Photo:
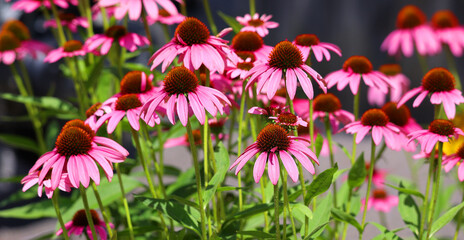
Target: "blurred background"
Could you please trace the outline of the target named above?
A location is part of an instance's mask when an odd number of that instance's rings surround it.
[[[291,41],[299,34],[308,33],[316,34],[322,42],[334,43],[341,48],[343,56],[339,57],[333,54],[332,61],[313,62],[313,68],[323,76],[342,68],[343,62],[352,55],[362,55],[370,59],[375,69],[386,63],[400,63],[404,74],[410,78],[412,87],[418,87],[423,76],[416,56],[409,58],[393,58],[380,51],[380,45],[387,35],[395,29],[397,12],[404,6],[410,4],[417,5],[426,15],[428,19],[438,10],[449,9],[456,14],[461,24],[464,23],[464,0],[416,1],[392,0],[352,0],[348,1],[336,0],[319,1],[315,0],[256,0],[256,11],[261,14],[273,14],[272,20],[281,24],[278,28],[270,30],[270,34],[264,38],[265,44],[273,46],[280,41],[287,39]],[[43,63],[42,58],[35,60],[26,57],[25,62],[29,71],[35,94],[39,96],[50,95],[64,99],[74,96],[73,82],[63,76],[58,63],[53,64]],[[0,179],[6,179],[18,176],[24,176],[39,156],[29,152],[17,150],[0,142]],[[43,28],[44,18],[39,10],[29,14],[10,9],[13,2],[7,3],[3,0],[0,3],[0,24],[10,19],[19,19],[29,27],[33,39],[45,42],[55,48],[57,45],[49,29]],[[26,116],[25,107],[21,104],[0,99],[0,133],[18,134],[34,138],[31,123],[25,119],[19,121],[13,117]],[[215,22],[219,30],[228,26],[216,13],[220,11],[230,16],[242,16],[249,12],[247,0],[210,0]],[[0,63],[0,92],[18,93],[8,66]],[[427,100],[419,108],[410,110],[419,123],[428,123],[432,118],[432,107]],[[198,18],[208,25],[201,0],[186,0],[188,14]],[[4,231],[20,231],[17,227],[32,223],[28,221],[23,221],[0,218],[0,240]],[[0,180],[0,201],[21,189],[21,184]],[[150,27],[157,49],[165,43],[162,31],[158,24]],[[341,99],[344,109],[351,110],[353,98],[347,87],[345,90],[337,94]],[[430,67],[446,66],[445,54],[441,54],[427,58]],[[365,85],[361,84],[361,113],[370,107],[367,102]],[[144,34],[142,22],[130,22],[129,30]],[[47,123],[46,128],[61,128],[64,121],[58,119]],[[459,57],[457,64],[460,75],[464,74],[464,59]],[[147,52],[138,57],[137,62],[146,63],[151,54]],[[102,32],[101,21],[94,22],[96,32]],[[171,27],[169,31],[174,32],[175,27]],[[0,210],[6,207],[0,204]],[[78,11],[71,8],[70,11]]]

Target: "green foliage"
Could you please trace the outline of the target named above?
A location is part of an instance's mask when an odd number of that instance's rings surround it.
[[[399,198],[399,202],[398,209],[404,222],[416,236],[419,234],[420,218],[421,218],[419,208],[413,198],[408,194],[401,191],[399,191],[398,194]],[[405,187],[401,181],[398,188],[404,189]]]
[[[364,157],[364,153],[361,153],[361,154],[353,165],[349,172],[348,177],[348,183],[350,187],[351,188],[355,188],[361,186],[364,182],[366,178],[367,174],[367,172]]]
[[[218,15],[232,28],[235,33],[238,33],[242,27],[242,25],[238,23],[238,21],[234,18],[220,11],[217,11]]]
[[[305,204],[309,204],[314,197],[319,195],[323,193],[329,189],[332,183],[332,180],[333,176],[338,169],[338,165],[337,164],[332,168],[328,169],[318,175],[317,176],[311,183],[307,188],[307,193],[305,201],[304,200]]]
[[[38,145],[37,145],[36,141],[30,138],[18,135],[12,134],[0,134],[0,142],[2,142],[6,144],[16,148],[25,150],[40,154],[40,150]]]

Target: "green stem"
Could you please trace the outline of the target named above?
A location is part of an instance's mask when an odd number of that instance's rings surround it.
[[[426,190],[423,205],[421,211],[421,218],[419,230],[419,238],[417,239],[422,239],[423,233],[424,235],[426,217],[429,201],[430,188],[431,180],[433,173],[433,168],[434,170],[433,164],[435,157],[435,149],[433,149],[430,157],[429,164],[428,179],[427,177]]]
[[[230,153],[232,149],[232,136],[233,132],[235,129],[236,120],[237,116],[237,110],[234,108],[232,108],[232,112],[230,118],[231,120],[228,134],[229,136],[227,146],[228,152]]]
[[[327,141],[328,139],[329,151],[329,155],[331,166],[332,167],[334,167],[335,163],[334,159],[332,141],[332,131],[329,118],[329,113],[326,113],[326,115],[324,121],[326,133]],[[332,191],[333,189],[333,207],[336,208],[337,206],[337,186],[336,181],[334,181]],[[338,221],[335,221],[334,226],[334,230],[335,236],[334,234],[334,239],[338,239]]]
[[[57,217],[60,224],[61,228],[63,231],[63,233],[62,234],[65,240],[69,240],[68,231],[65,226],[59,207],[58,197],[59,193],[59,190],[56,190],[53,195],[52,197],[52,201],[55,211]]]
[[[245,93],[245,91],[246,81],[244,81],[242,90],[242,94],[240,103],[239,116],[238,140],[237,156],[240,156],[241,152],[242,142],[242,138],[244,123],[247,122],[243,120],[245,109],[245,101],[247,97]],[[241,186],[241,174],[240,172],[237,174],[238,178],[238,183],[239,191],[238,189],[239,199],[239,211],[243,210],[243,196]]]
[[[419,63],[422,71],[424,75],[428,72],[429,67],[428,66],[427,59],[423,56],[418,53],[417,48],[415,52],[418,59]]]
[[[127,199],[126,196],[122,178],[121,173],[119,166],[119,163],[116,163],[115,166],[119,182],[120,189],[121,191],[123,204],[126,216],[129,231],[130,239],[133,240],[134,238],[134,233],[131,219],[130,212]]]
[[[353,189],[349,189],[351,190],[348,193],[348,199],[347,203],[346,212],[348,214],[350,214],[351,208],[351,201],[352,197]],[[345,222],[344,224],[342,236],[342,240],[345,240],[346,238],[348,226],[348,223]]]
[[[187,121],[187,127],[186,125],[187,130],[188,138],[192,155],[192,156],[194,163],[196,182],[198,197],[198,203],[200,212],[201,220],[201,229],[202,239],[205,240],[207,239],[206,234],[206,230],[205,221],[206,217],[205,210],[203,202],[203,196],[201,180],[201,176],[199,167],[198,156],[193,134],[192,128],[190,122],[190,120]]]
[[[159,163],[161,179],[164,175],[164,149],[163,144],[164,146],[164,141],[162,135],[163,134],[162,131],[161,125],[157,124],[156,127],[157,133],[158,131],[157,137],[158,135],[158,141],[159,147],[158,145],[159,159]]]
[[[289,215],[292,227],[293,236],[295,240],[297,239],[297,234],[294,220],[291,207],[288,199],[287,184],[288,173],[284,170],[280,169],[281,170],[280,173],[283,181],[282,186],[283,186],[284,202],[284,206],[287,208]],[[283,165],[281,158],[278,156],[279,161],[281,166]],[[284,223],[283,225],[285,230],[286,226],[285,219],[284,217]],[[286,239],[286,235],[284,230],[283,238]]]
[[[460,227],[462,219],[463,210],[461,209],[457,214],[457,219],[456,228],[453,240],[457,240],[458,239]],[[464,202],[464,193],[463,191],[462,200],[461,202]]]
[[[363,233],[365,226],[366,215],[367,211],[367,207],[369,199],[372,182],[372,178],[374,170],[375,163],[376,159],[375,158],[376,146],[373,139],[371,141],[371,160],[369,169],[369,173],[368,184],[365,199],[364,207],[363,211],[363,215],[361,224],[362,230],[360,233],[360,238],[358,239],[362,239]]]
[[[384,142],[381,148],[378,152],[376,156],[377,161],[379,159],[380,159],[386,149],[386,146],[385,142]]]
[[[55,19],[57,27],[59,44],[61,46],[63,46],[66,41],[66,39],[63,28],[61,22],[61,21],[58,15],[58,11],[56,6],[54,2],[52,1],[50,1],[50,2],[52,13]],[[90,26],[92,22],[90,20],[89,24]]]
[[[438,159],[436,160],[434,165],[435,165],[434,169],[436,172],[436,176],[434,179],[434,183],[432,192],[432,196],[431,205],[429,211],[428,230],[426,239],[428,240],[430,237],[432,227],[434,219],[434,215],[438,196],[438,193],[440,186],[441,167],[443,152],[443,142],[439,142],[438,145]]]
[[[38,109],[36,109],[33,105],[29,103],[25,103],[25,106],[32,123],[38,144],[40,152],[41,153],[45,153],[47,148],[45,142],[42,128],[42,124],[39,118],[38,113]],[[28,92],[26,88],[23,83],[22,79],[15,66],[14,65],[10,65],[11,70],[18,89],[21,96],[28,97]]]
[[[103,204],[95,182],[92,182],[92,187],[97,201],[101,212],[105,222],[109,235],[109,239],[111,239],[113,235],[113,232],[109,223],[110,223],[107,212],[106,212]]]
[[[381,211],[378,211],[380,221],[381,225],[382,225],[386,228],[388,228],[388,222],[387,222],[385,213]]]
[[[274,222],[275,228],[276,240],[280,240],[280,230],[279,211],[279,191],[278,184],[274,185]]]
[[[93,22],[91,9],[89,1],[83,1],[82,0],[85,13],[85,18],[86,16],[88,24],[87,33],[89,38],[93,36],[94,35],[93,26]]]
[[[255,0],[249,0],[250,12],[250,14],[253,18],[254,13],[255,15],[256,9],[255,4]]]
[[[267,203],[266,198],[265,190],[264,181],[260,181],[260,186],[262,198],[262,203],[265,204]],[[269,223],[267,211],[265,211],[264,214],[264,232],[268,232],[269,227]]]
[[[444,44],[443,47],[445,50],[448,67],[449,70],[453,75],[455,77],[456,89],[461,90],[462,88],[460,79],[459,74],[457,69],[455,60],[453,55],[450,50],[449,46],[446,44]]]
[[[78,59],[75,57],[73,57],[72,60],[73,61],[77,72],[76,79],[76,88],[78,85],[79,89],[76,89],[76,91],[80,91],[82,93],[80,94],[82,99],[80,104],[82,104],[82,108],[85,110],[90,106],[88,102],[88,97],[83,78],[85,76],[81,71],[78,63]]]
[[[353,112],[354,112],[355,120],[355,121],[358,120],[359,116],[359,95],[360,95],[359,91],[360,89],[358,87],[358,91],[356,95],[354,95]],[[353,135],[352,148],[352,152],[351,165],[353,165],[355,163],[356,159],[356,149],[357,145],[356,142],[356,138],[357,134],[356,133]]]
[[[100,7],[100,10],[102,18],[103,25],[105,32],[109,27],[108,15],[106,9],[107,8],[101,7]]]
[[[187,10],[186,1],[184,1],[180,4],[181,6],[181,11],[182,15],[186,16],[187,18]]]
[[[206,15],[212,31],[213,35],[217,35],[217,28],[214,21],[211,11],[210,7],[209,0],[203,0],[203,3],[205,10]]]
[[[163,32],[163,34],[165,38],[166,43],[170,42],[171,40],[170,34],[169,32],[168,25],[164,24],[161,24]]]
[[[143,10],[142,13],[142,17],[144,29],[147,37],[150,43],[150,46],[153,47],[153,42],[151,34],[149,25],[147,19],[145,10]]]
[[[25,86],[29,95],[30,96],[34,96],[33,88],[31,82],[27,69],[25,66],[24,62],[20,60],[15,61],[18,63],[21,73],[22,73]]]
[[[86,215],[87,221],[90,227],[92,234],[93,239],[98,239],[91,213],[90,212],[90,208],[88,202],[87,194],[86,193],[86,189],[83,187],[85,186],[80,185],[79,187]]]
[[[136,146],[137,152],[141,162],[142,166],[144,170],[145,176],[147,180],[149,187],[149,189],[153,197],[154,198],[158,198],[151,176],[151,175],[148,168],[147,163],[145,159],[144,152],[143,152],[141,147],[140,138],[138,132],[131,128],[132,136]]]

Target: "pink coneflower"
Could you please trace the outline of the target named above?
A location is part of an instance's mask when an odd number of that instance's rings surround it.
[[[74,33],[78,31],[78,27],[87,28],[89,27],[89,23],[85,17],[76,16],[75,14],[69,13],[62,13],[58,15],[58,17],[62,26],[67,27],[70,31]],[[57,28],[57,24],[55,19],[51,19],[46,21],[45,20],[44,27],[48,27]]]
[[[105,102],[104,104],[110,107],[111,110],[102,115],[98,121],[99,122],[108,120],[107,131],[110,135],[115,130],[118,124],[125,115],[132,129],[139,131],[140,127],[139,118],[140,120],[140,111],[143,105],[139,98],[137,94],[126,94],[120,96],[117,98],[112,98]],[[150,121],[147,121],[147,124],[152,127],[157,123],[158,125],[160,122],[160,118],[156,115],[152,118],[150,118]]]
[[[316,97],[313,102],[313,120],[317,118],[321,119],[323,122],[328,113],[329,120],[333,131],[337,131],[339,127],[340,122],[346,125],[354,121],[355,120],[354,115],[347,111],[341,109],[341,103],[339,99],[334,95],[330,93],[325,94],[321,94]],[[303,117],[309,117],[309,112],[307,109]],[[307,105],[307,102],[304,104]],[[305,107],[306,109],[309,107]]]
[[[309,141],[300,137],[289,136],[287,131],[281,126],[270,124],[263,128],[257,137],[257,141],[246,148],[245,150],[232,165],[229,170],[237,166],[235,173],[236,175],[240,171],[247,162],[258,153],[260,153],[254,165],[253,174],[255,182],[258,183],[263,174],[266,167],[266,163],[268,163],[268,174],[272,184],[276,185],[278,182],[280,174],[279,160],[277,154],[278,154],[291,179],[295,182],[298,180],[298,170],[294,160],[291,154],[301,163],[304,168],[312,174],[314,174],[315,170],[311,160],[318,164],[320,164],[316,156],[304,143]]]
[[[162,6],[167,11],[172,14],[176,14],[177,10],[174,4],[169,0],[100,0],[98,4],[102,7],[109,7],[114,6],[116,7],[114,15],[116,19],[120,20],[125,17],[126,14],[128,14],[130,20],[137,20],[141,18],[142,10],[146,12],[149,17],[156,19],[159,14],[159,9],[158,5]]]
[[[379,67],[379,71],[383,73],[389,80],[392,86],[389,88],[390,94],[390,100],[393,101],[398,102],[403,95],[409,90],[410,80],[405,75],[401,73],[401,66],[397,64],[384,64]],[[368,87],[368,100],[370,105],[374,105],[381,106],[385,103],[386,99],[386,94],[380,91],[376,88]]]
[[[167,140],[166,141],[163,146],[165,148],[170,148],[178,146],[184,146],[188,147],[190,146],[189,141],[188,134],[184,134],[186,135],[174,138],[170,138]],[[202,134],[200,130],[196,129],[194,130],[192,130],[193,138],[194,136],[194,141],[195,145],[200,146],[202,143]]]
[[[356,95],[358,92],[361,79],[362,78],[365,84],[370,87],[376,88],[380,91],[384,93],[388,93],[388,87],[391,87],[391,84],[386,76],[382,73],[378,71],[374,71],[372,64],[366,57],[362,56],[352,56],[345,61],[342,69],[331,73],[326,77],[328,88],[330,88],[336,85],[338,90],[340,91],[346,87],[349,84],[352,93]]]
[[[320,42],[319,38],[314,34],[299,34],[292,43],[298,47],[301,52],[303,56],[303,61],[306,61],[311,52],[313,53],[317,61],[321,62],[325,56],[327,61],[330,61],[331,57],[329,50],[335,53],[340,56],[342,55],[339,47],[332,43]]]
[[[230,46],[233,51],[237,53],[241,52],[250,53],[250,52],[254,54],[256,61],[263,62],[267,61],[270,54],[272,50],[272,46],[264,45],[263,39],[257,33],[249,31],[241,31],[235,35],[232,41]]]
[[[155,24],[156,22],[160,22],[161,24],[172,25],[181,23],[186,17],[183,15],[177,12],[177,9],[175,14],[172,14],[164,9],[160,9],[159,12],[158,16],[157,18],[153,18],[149,16],[147,16],[147,20],[149,24]]]
[[[345,131],[351,134],[357,134],[356,139],[356,144],[359,144],[367,134],[371,131],[373,141],[375,145],[380,145],[383,136],[385,138],[385,142],[388,147],[394,150],[398,150],[402,148],[398,133],[400,132],[397,126],[390,122],[388,117],[382,110],[378,109],[370,109],[363,114],[361,120],[351,123],[347,125],[339,131]]]
[[[49,46],[38,41],[32,40],[30,34],[29,29],[21,22],[17,20],[11,20],[6,22],[2,25],[2,29],[0,33],[0,61],[8,65],[12,64],[16,59],[23,59],[26,55],[30,55],[33,59],[37,58],[38,53],[46,53],[51,50]]]
[[[182,66],[173,68],[166,76],[163,82],[162,89],[155,94],[152,98],[145,103],[141,111],[141,115],[145,122],[149,122],[156,115],[155,110],[161,103],[166,102],[166,111],[169,121],[174,125],[176,112],[182,124],[186,127],[190,109],[202,125],[204,124],[205,116],[205,109],[214,117],[216,116],[218,111],[222,114],[224,113],[224,107],[231,104],[227,97],[224,94],[217,90],[212,88],[199,85],[199,81],[193,72]]]
[[[152,85],[152,81],[154,77],[151,73],[148,77],[143,71],[131,71],[126,74],[121,81],[120,86],[120,92],[116,94],[99,106],[88,110],[90,115],[92,111],[91,117],[87,116],[90,127],[95,130],[99,128],[102,124],[108,120],[108,124],[107,129],[108,133],[112,133],[124,116],[126,116],[132,128],[138,131],[140,128],[139,121],[140,117],[139,113],[144,103],[155,93],[155,89]],[[153,127],[155,123],[160,124],[160,118],[156,115],[148,124]]]
[[[427,153],[431,153],[437,142],[448,142],[451,137],[457,138],[460,135],[464,135],[463,131],[461,129],[454,127],[454,124],[450,120],[436,119],[430,124],[428,129],[415,131],[408,135],[410,142],[414,140],[418,140],[421,145],[421,151]]]
[[[100,182],[100,174],[96,162],[102,167],[108,180],[111,181],[113,175],[112,162],[116,163],[123,162],[129,153],[120,145],[114,141],[108,138],[96,136],[94,131],[82,121],[76,119],[68,122],[63,128],[56,141],[54,150],[43,154],[34,165],[29,172],[32,173],[40,169],[39,180],[39,184],[42,184],[46,176],[51,172],[51,177],[52,188],[56,188],[59,184],[62,173],[67,173],[70,181],[73,187],[78,188],[80,183],[87,188],[90,182],[90,177],[98,186]]]
[[[289,112],[283,112],[274,117],[268,117],[277,125],[279,125],[283,127],[288,130],[295,129],[299,126],[305,127],[309,124],[300,117],[293,114]]]
[[[125,48],[131,52],[137,50],[137,47],[147,45],[149,44],[149,40],[145,37],[135,33],[129,33],[124,26],[120,26],[116,25],[111,27],[106,30],[104,34],[97,34],[87,39],[85,43],[85,47],[90,51],[96,50],[100,46],[100,54],[105,55],[108,53],[113,43],[114,42],[118,42],[120,46]]]
[[[248,74],[249,70],[251,70],[254,66],[255,58],[253,54],[254,53],[249,52],[249,54],[253,57],[249,57],[245,59],[239,58],[241,57],[235,58],[231,58],[227,65],[227,77],[228,75],[231,79],[235,79],[238,78],[241,80],[245,80],[245,79]],[[241,88],[240,91],[241,93]]]
[[[433,68],[423,77],[422,84],[420,87],[412,89],[405,94],[398,103],[398,106],[400,106],[410,99],[415,95],[419,94],[413,103],[413,107],[416,107],[420,105],[426,96],[430,93],[430,102],[435,105],[443,104],[444,109],[446,114],[449,119],[453,119],[455,115],[456,109],[456,105],[459,105],[460,103],[464,103],[464,98],[459,90],[455,89],[455,78],[447,69],[443,68]]]
[[[84,48],[82,42],[78,40],[70,40],[66,42],[65,42],[63,46],[53,50],[48,53],[44,60],[44,62],[54,63],[55,62],[63,58],[68,58],[78,56],[84,56],[88,53],[87,49]]]
[[[282,112],[287,111],[287,106],[274,105],[270,105],[270,106],[263,108],[257,107],[253,107],[248,110],[248,113],[253,114],[259,115],[263,115],[266,119],[269,119],[271,117],[275,117],[282,113]]]
[[[65,229],[66,227],[69,236],[73,235],[79,236],[83,234],[85,230],[87,236],[93,240],[92,232],[87,219],[86,214],[84,208],[75,213],[71,221],[70,221],[65,224]],[[93,223],[96,231],[101,239],[102,240],[106,240],[107,238],[106,226],[105,222],[101,220],[98,214],[95,210],[91,209],[90,211]],[[63,229],[59,229],[56,233],[57,236],[63,234]],[[114,225],[111,223],[109,223],[110,227],[114,229]]]
[[[183,63],[185,67],[193,71],[198,69],[203,65],[212,72],[216,71],[220,73],[224,72],[227,56],[225,49],[228,49],[227,41],[220,38],[222,34],[217,37],[215,36],[211,36],[207,26],[197,19],[192,17],[188,17],[181,23],[180,23],[176,29],[173,39],[152,55],[152,57],[148,61],[152,63],[151,70],[152,70],[162,63],[162,71],[164,72],[176,57],[179,56],[179,61]]]
[[[52,198],[54,190],[58,187],[61,190],[67,192],[71,191],[71,184],[68,177],[67,173],[63,173],[59,181],[58,185],[53,188],[50,178],[50,174],[49,173],[40,185],[39,183],[39,179],[40,171],[35,171],[31,173],[30,173],[24,177],[21,181],[21,184],[24,184],[22,191],[24,192],[31,188],[33,186],[37,184],[38,184],[38,196],[42,198],[42,193],[44,188],[45,189],[45,193],[48,198]]]
[[[325,93],[327,90],[323,78],[313,69],[305,64],[304,63],[300,50],[289,41],[282,41],[276,45],[270,54],[267,62],[257,64],[249,71],[248,76],[251,76],[247,84],[246,89],[257,81],[258,81],[257,90],[258,93],[265,89],[269,100],[273,98],[283,79],[285,79],[286,88],[289,95],[290,99],[294,99],[296,92],[297,84],[297,80],[299,81],[303,90],[308,98],[312,99],[314,95],[312,84],[308,74],[312,76],[323,90]]]
[[[258,33],[261,37],[264,37],[269,34],[269,29],[277,28],[279,25],[277,22],[269,21],[272,17],[272,15],[268,15],[264,14],[260,17],[258,13],[254,13],[253,17],[249,14],[245,14],[245,17],[237,16],[236,19],[240,24],[244,26],[240,31],[249,31]]]
[[[463,165],[462,161],[464,158],[464,145],[461,145],[457,151],[454,154],[448,155],[443,156],[443,160],[442,163],[444,166],[444,171],[449,172],[452,168],[458,164],[459,165],[458,170],[458,177],[461,182],[464,181],[464,163]]]
[[[369,199],[367,203],[367,209],[369,209],[373,206],[376,211],[387,212],[389,212],[392,208],[397,206],[399,202],[399,200],[398,196],[391,195],[387,195],[386,191],[383,189],[374,189],[372,195]],[[363,210],[365,203],[365,199],[361,200],[362,204],[361,207]]]
[[[438,37],[434,33],[431,27],[426,24],[426,16],[419,8],[413,5],[407,5],[400,10],[397,17],[397,29],[390,33],[381,45],[381,50],[387,51],[390,56],[397,55],[401,52],[407,57],[411,57],[413,55],[415,46],[419,54],[424,56],[438,54],[441,50],[441,46]]]
[[[86,110],[86,115],[87,119],[84,122],[89,125],[89,126],[92,130],[97,131],[98,129],[103,123],[98,123],[98,121],[103,114],[110,111],[110,109],[107,105],[105,108],[109,109],[107,110],[101,109],[102,105],[102,103],[98,102],[94,104],[91,107]]]
[[[433,15],[431,24],[440,42],[448,45],[452,53],[455,57],[459,57],[463,55],[464,41],[464,27],[460,26],[458,18],[449,10],[441,10],[443,11],[438,11]]]
[[[51,6],[50,0],[19,0],[12,4],[12,9],[24,11],[26,13],[30,13],[34,11],[42,6],[44,6],[50,10]],[[77,5],[77,1],[57,0],[53,0],[53,3],[57,6],[65,9],[69,7],[68,1],[69,2],[74,5]]]
[[[400,136],[402,139],[403,145],[402,143],[404,149],[409,152],[415,152],[416,148],[415,143],[408,143],[408,139],[407,135],[415,131],[422,130],[422,128],[411,116],[409,108],[404,105],[397,107],[397,104],[394,102],[388,102],[381,108],[387,115],[390,121],[397,126],[400,130]]]

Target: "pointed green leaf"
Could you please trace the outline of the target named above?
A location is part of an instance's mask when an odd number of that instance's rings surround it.
[[[419,208],[414,200],[410,195],[403,192],[399,191],[398,196],[399,194],[399,202],[398,209],[402,218],[405,223],[411,230],[416,236],[418,235],[420,223],[420,213]],[[400,182],[399,187],[401,188],[405,188],[405,187],[402,182]]]
[[[336,208],[332,208],[331,211],[332,215],[334,218],[347,223],[355,227],[358,231],[358,232],[362,232],[362,227],[352,215],[348,214],[341,210]]]
[[[437,220],[436,219],[432,225],[431,230],[431,236],[432,236],[439,230],[449,223],[455,216],[464,206],[464,202],[450,209],[439,218]]]
[[[269,239],[269,238],[273,239],[275,238],[275,234],[272,234],[260,231],[238,231],[237,234],[243,236],[249,236],[253,237],[257,239]]]
[[[371,224],[375,226],[381,233],[382,234],[380,234],[373,239],[384,240],[402,240],[402,238],[398,236],[392,231],[389,230],[384,226],[375,222],[368,222],[368,224]]]
[[[73,113],[77,112],[77,108],[75,108],[72,104],[61,99],[49,96],[35,97],[24,96],[16,95],[9,93],[2,93],[1,92],[0,97],[4,99],[21,103],[27,104],[31,104],[38,107],[54,110],[61,112],[69,112]]]
[[[201,230],[199,220],[200,222],[200,212],[196,209],[192,207],[185,205],[181,204],[174,200],[169,200],[149,198],[147,197],[136,196],[135,199],[141,202],[146,206],[154,209],[163,213],[179,223],[183,226],[192,230],[200,236]]]
[[[328,190],[331,184],[332,184],[332,180],[333,176],[338,169],[338,165],[337,164],[332,168],[328,169],[324,171],[315,177],[315,178],[307,188],[307,193],[305,201],[305,205],[308,205],[314,197],[323,193]]]
[[[366,166],[365,164],[364,157],[364,153],[362,153],[353,165],[349,172],[348,177],[348,183],[351,188],[355,188],[361,186],[364,182],[366,178],[367,174]]]
[[[234,18],[220,11],[218,11],[218,15],[232,28],[235,33],[241,32],[240,31],[240,30],[243,26]]]
[[[327,222],[320,224],[321,225],[315,227],[305,239],[306,240],[314,239],[319,235],[315,236],[316,234],[316,233],[320,232],[320,230],[324,228],[329,222]]]
[[[35,152],[35,153],[40,154],[40,150],[36,142],[30,138],[18,135],[10,134],[0,134],[0,141],[10,146],[24,150]]]
[[[317,134],[317,136],[315,140],[315,144],[316,156],[319,157],[322,149],[323,143],[323,137],[319,134]]]
[[[333,142],[341,149],[342,149],[342,150],[348,158],[348,159],[352,159],[352,157],[350,153],[346,148],[346,147],[341,144],[337,142]]]
[[[407,194],[416,196],[422,198],[420,199],[424,199],[424,196],[418,191],[413,189],[401,188],[393,185],[387,184],[385,184],[385,185],[395,189],[399,191],[400,192]]]
[[[332,202],[332,198],[331,194],[327,194],[327,196],[321,200],[319,204],[317,206],[313,214],[313,218],[309,223],[309,230],[311,238],[307,238],[310,239],[315,239],[322,234],[324,228],[327,223],[329,222],[331,214]]]

